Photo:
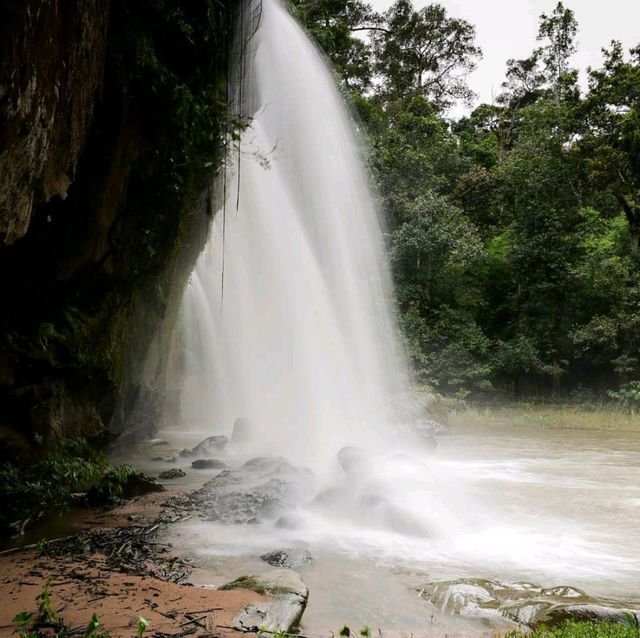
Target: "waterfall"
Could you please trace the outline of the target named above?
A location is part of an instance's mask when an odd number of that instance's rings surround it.
[[[627,489],[640,449],[632,434],[597,453],[590,435],[566,431],[528,432],[521,428],[454,432],[441,440],[436,454],[427,424],[402,410],[407,373],[391,306],[392,293],[380,219],[364,171],[353,126],[325,60],[277,0],[263,0],[259,30],[239,39],[246,45],[231,97],[252,121],[228,158],[225,176],[227,203],[215,216],[210,238],[185,291],[182,308],[182,424],[162,431],[171,461],[187,469],[185,483],[200,488],[189,496],[201,515],[171,528],[171,542],[211,569],[212,586],[221,575],[260,574],[272,565],[258,558],[278,551],[308,554],[314,559],[299,566],[313,593],[303,629],[306,635],[325,636],[337,626],[382,626],[408,633],[486,634],[492,621],[474,601],[490,580],[512,581],[514,593],[527,591],[521,581],[600,587],[598,593],[633,592],[638,573],[637,522],[629,513],[640,501],[637,490]],[[463,578],[446,600],[470,601],[467,608],[479,625],[454,625],[416,596],[416,584]],[[207,451],[203,435],[230,434],[239,416],[249,423],[250,438]],[[217,457],[209,470],[191,464]],[[503,631],[505,619],[498,615],[496,631]]]
[[[255,430],[256,451],[277,453],[318,469],[344,445],[384,445],[390,395],[403,390],[406,373],[391,306],[392,292],[379,215],[363,167],[353,125],[325,59],[296,22],[276,0],[263,0],[260,24],[243,56],[244,103],[251,113],[251,124],[242,134],[237,157],[227,163],[225,211],[217,213],[207,247],[199,260],[184,297],[183,311],[188,357],[186,368],[192,372],[183,401],[186,411],[218,432],[229,433],[236,418],[247,417]]]

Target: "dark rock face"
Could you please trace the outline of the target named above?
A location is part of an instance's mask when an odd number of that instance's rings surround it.
[[[69,188],[75,178],[81,154],[85,146],[102,85],[105,66],[109,4],[108,0],[70,1],[55,0],[44,3],[38,0],[28,0],[21,3],[10,3],[3,13],[0,52],[0,76],[3,80],[0,93],[5,119],[0,127],[2,144],[0,148],[0,243],[11,244],[27,233],[35,206],[56,196],[65,199]]]
[[[171,343],[182,289],[205,240],[214,207],[211,178],[220,160],[220,141],[225,124],[224,89],[229,13],[236,3],[177,0],[169,6],[145,0],[133,4],[124,0],[19,0],[0,5],[0,273],[0,361],[0,460],[40,446],[44,452],[52,438],[68,435],[92,435],[111,430],[145,435],[156,426],[173,391],[165,377],[167,344]],[[201,120],[185,122],[183,104],[195,100]],[[180,12],[189,24],[177,25],[174,11]]]

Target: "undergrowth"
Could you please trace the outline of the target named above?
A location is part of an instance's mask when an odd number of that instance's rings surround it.
[[[54,508],[62,510],[68,509],[78,499],[78,495],[90,490],[97,495],[102,503],[114,501],[122,496],[122,487],[135,472],[130,466],[110,467],[104,454],[94,448],[84,438],[61,438],[41,460],[29,464],[22,460],[0,464],[0,501],[4,504],[0,511],[0,536],[19,534]]]

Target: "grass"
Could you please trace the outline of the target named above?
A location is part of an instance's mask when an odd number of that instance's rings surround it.
[[[633,412],[613,407],[574,405],[558,405],[524,403],[504,406],[480,407],[472,407],[450,412],[449,423],[453,428],[476,427],[513,427],[518,428],[598,430],[640,432],[640,412]]]
[[[532,632],[524,632],[517,630],[508,633],[504,638],[640,638],[640,631],[637,626],[631,623],[627,624],[619,624],[611,622],[596,623],[592,622],[567,622],[552,628],[541,627],[536,629]]]

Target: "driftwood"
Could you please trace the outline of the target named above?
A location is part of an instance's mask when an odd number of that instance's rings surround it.
[[[169,555],[170,545],[156,541],[159,531],[167,524],[162,520],[157,520],[148,525],[124,527],[90,531],[48,542],[42,550],[51,556],[60,557],[81,554],[87,555],[87,562],[92,563],[92,556],[103,555],[105,560],[101,567],[113,571],[157,578],[161,580],[178,584],[187,582],[192,568],[187,560]],[[85,579],[83,574],[69,574],[71,578]],[[19,550],[8,550],[8,553]]]

